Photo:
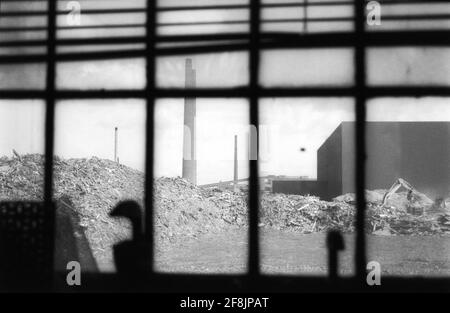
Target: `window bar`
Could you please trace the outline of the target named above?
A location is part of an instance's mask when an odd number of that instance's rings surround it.
[[[146,250],[146,262],[151,275],[154,270],[154,245],[153,202],[153,170],[154,148],[154,116],[155,94],[155,47],[156,23],[156,0],[147,0],[146,42],[146,107],[147,111],[146,132],[146,167],[144,204],[145,208],[145,242],[148,248]]]
[[[55,213],[55,208],[52,203],[53,175],[54,132],[55,114],[55,83],[56,74],[55,76],[56,26],[56,0],[48,0],[48,19],[47,23],[48,27],[47,36],[47,46],[46,75],[46,91],[45,98],[46,102],[45,129],[45,161],[44,176],[45,180],[44,185],[44,209],[49,211],[47,216],[51,219],[48,223],[49,229],[45,230],[52,234],[51,238],[55,238],[55,223],[54,219]],[[48,287],[51,287],[52,276],[54,271],[54,257],[52,257],[49,266],[49,281],[44,283],[44,285],[49,284]],[[50,251],[47,253],[52,253],[54,250],[54,239],[50,243]]]
[[[260,271],[259,265],[259,233],[258,229],[259,201],[259,194],[258,163],[259,155],[258,151],[259,147],[259,112],[258,108],[259,96],[258,73],[259,75],[259,60],[260,20],[260,0],[251,0],[250,5],[250,69],[250,80],[249,84],[250,90],[250,125],[256,129],[256,133],[255,138],[250,137],[250,140],[256,140],[256,144],[249,145],[257,151],[251,151],[249,163],[250,168],[249,191],[249,239],[248,272],[250,277],[258,276]]]
[[[356,90],[355,99],[356,125],[355,137],[356,147],[356,196],[357,202],[356,225],[356,244],[355,257],[356,275],[359,281],[365,282],[366,264],[366,257],[365,222],[365,210],[366,206],[365,201],[365,124],[366,112],[365,103],[367,95],[366,88],[366,84],[365,35],[365,1],[361,1],[355,0],[354,6],[355,14],[355,92]]]
[[[45,207],[50,208],[52,201],[53,175],[53,163],[54,141],[55,97],[55,72],[56,20],[56,0],[48,0],[48,12],[47,16],[48,18],[47,25],[48,23],[47,40],[47,60],[46,91],[46,109],[45,132],[45,176],[44,197]]]

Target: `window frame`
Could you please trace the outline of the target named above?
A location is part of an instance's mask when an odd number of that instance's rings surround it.
[[[53,162],[56,101],[63,99],[91,99],[141,98],[146,100],[147,115],[146,136],[145,209],[145,240],[148,246],[146,257],[150,265],[144,279],[134,286],[137,290],[156,291],[234,291],[238,290],[253,291],[259,290],[268,291],[372,291],[365,283],[366,279],[365,200],[364,196],[365,176],[365,133],[366,101],[371,98],[409,96],[450,96],[450,88],[429,86],[369,86],[366,81],[366,49],[370,47],[423,46],[450,46],[450,31],[414,31],[368,32],[365,28],[366,21],[365,6],[368,1],[354,0],[354,31],[347,33],[273,34],[260,32],[262,0],[249,0],[250,20],[250,30],[248,34],[239,34],[195,36],[161,36],[156,33],[158,8],[155,0],[147,0],[145,37],[140,39],[147,45],[143,51],[124,53],[82,54],[87,58],[93,57],[103,59],[123,57],[146,57],[146,89],[139,90],[57,90],[55,69],[57,61],[70,60],[71,55],[62,56],[55,53],[59,41],[56,37],[57,0],[48,0],[46,54],[44,58],[37,56],[9,56],[0,58],[0,65],[9,62],[28,62],[45,61],[47,72],[45,90],[0,90],[0,99],[43,99],[46,103],[45,138],[45,171],[44,202],[46,209],[53,209],[52,189],[53,185]],[[266,97],[335,97],[346,96],[355,99],[356,133],[356,197],[357,203],[356,226],[355,275],[332,282],[326,277],[261,275],[260,271],[258,215],[260,206],[258,172],[258,160],[249,160],[249,236],[248,273],[239,275],[162,274],[154,271],[154,244],[153,195],[154,115],[155,101],[160,98],[195,97],[220,98],[224,97],[245,98],[249,100],[250,122],[258,131],[259,119],[259,99]],[[354,49],[354,84],[349,87],[324,87],[262,88],[259,84],[260,55],[262,50],[273,49],[311,48],[312,47],[345,47]],[[249,51],[249,83],[247,87],[227,88],[200,88],[189,90],[178,88],[159,88],[156,84],[156,56],[167,55],[229,51]],[[377,291],[449,291],[450,278],[383,277],[383,284]],[[87,290],[118,290],[122,288],[117,282],[115,274],[93,273],[85,274],[82,289]],[[200,39],[204,40],[231,39],[246,39],[247,43],[220,45],[212,44],[207,47],[157,48],[157,43],[175,41],[192,41]],[[60,281],[65,281],[65,273],[55,273],[56,277],[62,276]]]

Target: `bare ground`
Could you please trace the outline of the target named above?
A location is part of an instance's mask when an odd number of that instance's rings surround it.
[[[246,259],[248,246],[246,229],[237,229],[236,230],[217,234],[207,234],[196,239],[188,239],[173,246],[169,249],[164,251],[158,251],[156,258],[156,269],[163,272],[220,273],[242,273],[246,271]],[[368,251],[368,261],[374,260],[380,262],[382,274],[397,275],[444,276],[450,276],[450,236],[383,236],[367,235]],[[263,273],[275,274],[327,275],[327,255],[325,243],[326,233],[301,234],[293,232],[263,229],[261,233],[261,269]],[[353,274],[354,234],[345,234],[346,249],[340,254],[340,274],[345,275]]]

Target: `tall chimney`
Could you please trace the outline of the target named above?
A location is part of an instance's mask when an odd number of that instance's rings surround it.
[[[196,126],[195,122],[196,116],[196,98],[185,98],[184,107],[184,128],[183,151],[182,177],[194,184],[197,184],[197,172],[196,149]],[[192,64],[192,59],[187,58],[185,64],[185,89],[191,89],[196,87],[196,74]]]

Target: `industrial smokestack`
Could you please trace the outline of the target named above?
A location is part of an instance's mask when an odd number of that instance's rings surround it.
[[[184,128],[183,151],[182,177],[194,184],[197,184],[197,172],[196,149],[196,127],[195,123],[196,115],[196,98],[185,98],[184,109]],[[196,88],[196,74],[192,64],[192,59],[186,59],[185,68],[185,89]]]
[[[118,127],[115,127],[115,131],[114,148],[114,160],[115,162],[119,162],[118,159]]]

